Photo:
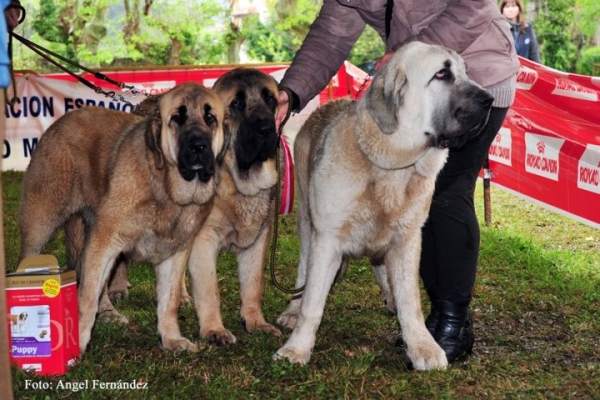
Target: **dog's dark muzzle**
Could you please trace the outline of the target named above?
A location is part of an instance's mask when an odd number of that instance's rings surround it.
[[[181,175],[186,181],[191,181],[197,176],[200,181],[206,183],[211,179],[215,172],[215,167],[214,156],[211,145],[211,134],[194,130],[189,130],[180,135],[178,162],[178,168]]]
[[[238,167],[242,170],[248,170],[255,164],[264,162],[275,157],[279,139],[275,127],[275,122],[274,117],[270,114],[251,113],[240,125],[235,144],[235,151]]]
[[[459,148],[480,134],[487,123],[494,98],[489,92],[476,88],[468,91],[463,98],[452,114],[452,120],[441,131],[442,133],[436,137],[436,147],[443,148]]]

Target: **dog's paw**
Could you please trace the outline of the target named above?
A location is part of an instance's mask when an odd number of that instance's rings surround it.
[[[108,291],[108,295],[111,301],[117,301],[128,298],[129,294],[129,292],[127,286],[120,288],[113,288],[113,286],[109,286]]]
[[[191,305],[193,300],[192,297],[187,290],[186,286],[183,283],[180,296],[181,296],[180,300],[180,304],[186,306],[187,306]]]
[[[122,325],[128,325],[129,323],[128,319],[123,315],[114,309],[104,310],[99,312],[97,317],[101,322],[106,323],[114,323]]]
[[[310,359],[311,355],[311,351],[303,352],[288,348],[284,346],[277,351],[273,356],[273,360],[276,361],[283,360],[287,360],[291,363],[295,364],[306,365]]]
[[[253,323],[249,323],[246,319],[242,318],[241,321],[242,326],[245,332],[250,334],[256,331],[261,331],[277,337],[281,337],[282,333],[279,329],[263,320],[261,321],[256,321]]]
[[[415,370],[445,370],[448,365],[447,357],[444,351],[437,343],[433,342],[434,343],[420,343],[407,347],[407,354],[410,359]]]
[[[281,337],[283,336],[281,331],[277,328],[270,324],[266,323],[256,327],[256,331],[257,330],[268,333],[269,334],[276,337]]]
[[[228,330],[223,330],[217,331],[211,330],[201,336],[206,339],[207,339],[210,344],[214,344],[219,346],[224,345],[234,344],[237,342],[237,338]]]
[[[162,349],[172,351],[183,351],[198,352],[198,346],[187,339],[181,336],[173,338],[163,338],[159,337],[160,345]]]
[[[293,331],[296,325],[298,316],[297,317],[297,313],[287,312],[285,312],[281,314],[277,320],[277,324],[287,331]]]
[[[184,294],[182,294],[180,302],[180,304],[184,306],[188,306],[192,305],[192,298],[187,292]]]

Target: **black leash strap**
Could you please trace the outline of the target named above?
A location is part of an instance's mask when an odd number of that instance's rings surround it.
[[[17,94],[16,81],[14,76],[13,59],[13,54],[12,37],[13,36],[9,35],[8,40],[8,55],[10,63],[10,75],[12,86],[13,92],[13,96],[8,100],[8,88],[4,88],[4,93],[7,104],[12,106],[20,102]],[[6,9],[15,8],[19,9],[20,15],[17,25],[21,24],[25,20],[26,16],[26,9],[19,3],[12,2]],[[8,33],[12,33],[10,29]]]
[[[269,264],[271,280],[276,287],[281,291],[287,294],[298,294],[304,290],[304,286],[299,288],[291,289],[284,287],[277,279],[275,271],[277,242],[278,240],[278,229],[279,211],[281,200],[281,171],[280,150],[282,146],[278,145],[276,152],[276,157],[275,161],[277,170],[277,179],[275,191],[275,204],[273,228]],[[290,117],[292,112],[293,95],[290,89],[282,86],[278,88],[287,92],[289,100],[289,106],[283,120],[280,125],[279,130],[279,138],[280,142],[286,139],[282,135],[283,127]]]
[[[17,94],[17,87],[12,60],[13,60],[13,43],[12,36],[9,36],[8,41],[8,47],[7,49],[10,62],[10,75],[13,93],[13,95],[9,100],[8,95],[8,88],[4,88],[4,92],[6,103],[12,106],[21,102]]]
[[[120,88],[128,87],[125,84],[118,82],[99,72],[89,69],[58,54],[35,43],[11,31],[10,35],[31,49],[46,60],[62,70],[77,78],[80,82],[93,89],[96,90],[97,87],[93,84],[57,62],[48,56],[48,54],[72,66],[94,75],[98,79],[104,80]]]
[[[131,104],[125,96],[134,97],[143,92],[134,87],[121,82],[116,81],[101,73],[83,66],[35,43],[13,32],[10,32],[11,38],[15,38],[47,61],[73,77],[78,81],[96,92],[111,98],[116,101],[122,101],[126,103]],[[128,92],[120,94],[114,91],[106,91],[88,80],[70,70],[53,59],[49,55],[58,59],[74,67],[91,74],[97,79],[105,81],[122,89],[127,89]],[[145,94],[147,97],[153,95]]]
[[[277,176],[278,174],[275,192],[275,207],[274,214],[275,212],[273,231],[270,254],[270,272],[271,280],[276,287],[281,291],[287,294],[297,294],[303,292],[305,287],[304,285],[299,288],[291,289],[284,287],[277,279],[275,271],[276,254],[278,235],[278,227],[279,211],[281,200],[281,173],[280,150],[281,146],[278,146],[276,153],[276,158]],[[281,126],[289,119],[291,106],[287,114],[282,123]],[[286,139],[282,138],[281,129],[279,135],[281,141]]]

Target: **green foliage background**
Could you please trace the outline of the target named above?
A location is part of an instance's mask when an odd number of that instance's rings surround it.
[[[245,55],[244,62],[290,62],[299,47],[318,11],[323,0],[266,0],[267,13],[232,18],[233,4],[239,0],[32,0],[24,3],[27,9],[27,19],[15,32],[87,67],[122,67],[140,65],[188,65],[234,63],[240,61],[239,48]],[[527,0],[536,9],[532,20],[540,43],[543,64],[567,72],[591,73],[589,57],[595,52],[588,49],[600,46],[600,0]],[[367,27],[348,58],[356,66],[377,60],[384,52],[384,45],[373,29]],[[58,71],[28,49],[16,43],[13,52],[13,61],[16,69],[28,69],[43,73]]]
[[[551,0],[544,3],[535,22],[535,29],[541,45],[541,49],[542,63],[553,68],[564,71],[573,71],[574,69],[577,56],[577,48],[573,42],[573,37],[574,33],[572,23],[574,15],[574,6],[575,0]]]
[[[540,43],[540,47],[543,64],[562,71],[583,73],[587,75],[592,74],[592,68],[582,69],[577,69],[577,65],[583,56],[587,49],[599,46],[600,34],[600,1],[596,0],[529,0],[537,5],[537,18],[533,21],[536,34]]]
[[[591,47],[582,51],[580,59],[576,62],[576,71],[578,74],[592,76],[600,76],[600,47]]]

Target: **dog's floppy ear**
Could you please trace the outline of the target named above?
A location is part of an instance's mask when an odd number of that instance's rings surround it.
[[[404,71],[391,67],[392,62],[387,62],[376,75],[366,94],[366,107],[370,115],[377,124],[383,133],[390,134],[397,130],[398,126],[398,121],[397,117],[398,109],[402,104],[403,87],[406,83],[406,76]]]
[[[150,118],[147,123],[145,134],[145,138],[146,146],[152,151],[156,168],[160,170],[164,168],[164,159],[162,151],[160,146],[161,136],[161,132],[162,124],[160,120],[155,118]]]

